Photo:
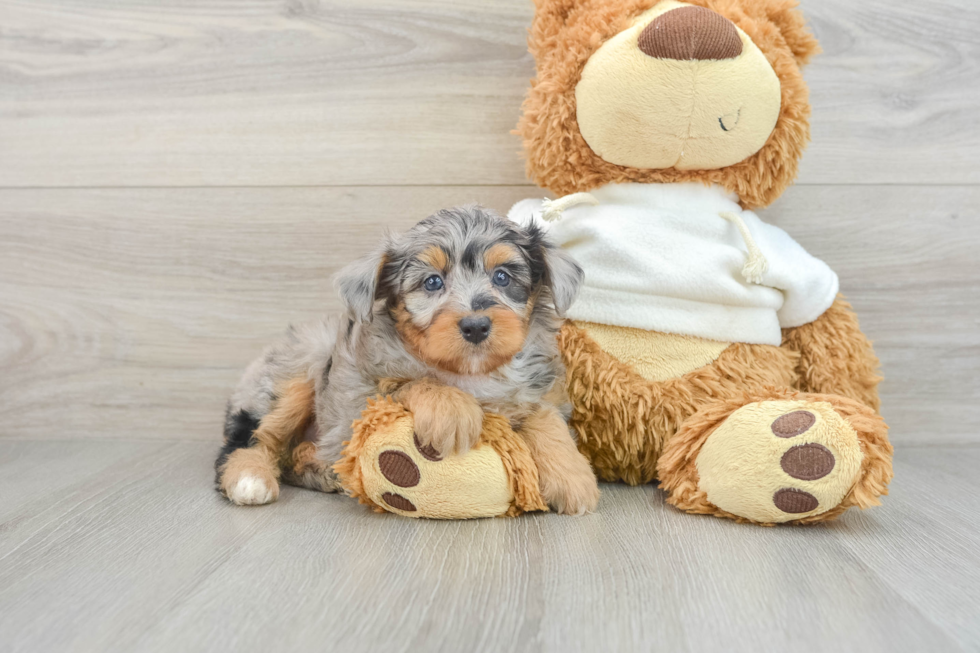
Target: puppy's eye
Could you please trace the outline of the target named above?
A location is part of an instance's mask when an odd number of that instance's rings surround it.
[[[494,272],[492,279],[494,284],[501,287],[509,285],[511,279],[508,273],[502,270],[498,270]]]
[[[437,291],[443,288],[444,284],[443,279],[437,275],[433,275],[424,280],[424,287],[427,291],[432,292]]]

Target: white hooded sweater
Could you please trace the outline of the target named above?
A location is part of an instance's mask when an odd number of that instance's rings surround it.
[[[736,196],[719,187],[699,184],[627,184],[609,184],[589,193],[598,204],[568,207],[554,223],[542,220],[545,200],[529,199],[517,203],[508,214],[513,221],[526,225],[533,221],[547,231],[553,242],[567,250],[585,270],[585,282],[578,298],[567,314],[570,319],[700,337],[716,341],[780,345],[782,328],[800,326],[816,319],[830,307],[839,291],[838,277],[824,262],[810,255],[784,231],[761,221],[753,212],[740,209]],[[754,284],[743,276],[749,250],[747,240],[754,241],[765,260],[765,270]],[[741,234],[734,217],[739,216],[750,234],[748,239]]]

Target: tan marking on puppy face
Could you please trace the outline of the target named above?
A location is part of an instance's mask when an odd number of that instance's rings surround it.
[[[526,318],[503,306],[497,306],[478,313],[490,317],[492,325],[489,336],[477,346],[463,340],[458,321],[472,313],[447,310],[439,312],[427,327],[420,327],[413,322],[410,314],[405,308],[402,300],[392,311],[396,324],[396,329],[412,353],[423,362],[449,372],[463,375],[486,374],[509,362],[523,347],[527,335],[528,323]]]
[[[487,349],[485,371],[491,371],[509,362],[523,347],[527,333],[528,321],[504,306],[497,306],[486,310],[485,314],[491,318],[492,325],[489,337],[480,346]]]
[[[506,244],[499,243],[488,248],[484,254],[484,264],[486,271],[491,272],[499,266],[519,259],[520,255],[518,251],[513,247]]]
[[[448,265],[448,257],[445,251],[440,246],[431,245],[416,257],[421,261],[429,265],[433,268],[440,271],[445,271]]]
[[[392,316],[395,321],[396,329],[409,349],[418,356],[421,350],[425,332],[414,324],[411,318],[411,314],[407,310],[403,299],[399,299],[397,305],[391,309]]]
[[[458,321],[463,318],[464,314],[451,311],[445,311],[438,314],[426,331],[424,359],[442,369],[459,374],[471,373],[472,364],[469,358],[468,344],[462,338],[459,330]]]
[[[420,360],[439,369],[461,374],[469,373],[465,352],[459,344],[466,344],[459,335],[458,323],[459,314],[444,312],[437,314],[428,327],[424,328],[415,324],[410,313],[405,307],[404,300],[400,300],[392,312],[396,325],[396,329],[409,350]]]

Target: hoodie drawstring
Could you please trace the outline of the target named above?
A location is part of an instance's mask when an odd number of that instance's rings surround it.
[[[578,193],[570,194],[554,200],[544,199],[542,203],[542,219],[547,222],[553,222],[558,221],[564,211],[577,205],[586,204],[594,206],[600,204],[591,194],[584,192]]]
[[[747,226],[739,214],[728,212],[720,212],[719,216],[735,225],[739,231],[748,250],[748,259],[742,270],[743,277],[750,283],[761,284],[763,275],[768,271],[768,262],[753,238]]]

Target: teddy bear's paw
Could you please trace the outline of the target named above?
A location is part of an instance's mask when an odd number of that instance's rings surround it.
[[[764,400],[745,404],[714,422],[704,421],[701,426],[708,437],[687,438],[689,442],[698,442],[700,447],[685,457],[693,462],[686,471],[676,468],[666,472],[664,485],[673,492],[669,502],[689,511],[713,513],[761,523],[806,522],[832,518],[851,505],[865,507],[878,504],[877,497],[884,493],[891,476],[891,448],[887,441],[885,423],[869,409],[847,399],[825,395],[795,395],[804,398]]]
[[[510,477],[501,456],[494,447],[482,442],[462,455],[439,451],[416,431],[412,414],[399,405],[381,399],[365,411],[365,416],[355,424],[355,436],[345,450],[343,460],[334,466],[347,492],[380,509],[409,517],[456,519],[499,516],[510,513],[515,497]]]
[[[390,511],[407,516],[451,519],[495,516],[507,513],[513,499],[508,478],[501,459],[490,446],[479,446],[459,455],[444,455],[432,445],[425,445],[415,430],[408,432],[409,424],[402,424],[400,429],[394,430],[392,439],[379,437],[368,458],[362,459],[365,469],[365,487],[375,502]]]
[[[799,401],[768,401],[749,404],[736,411],[708,438],[697,457],[699,484],[710,502],[727,512],[759,522],[778,523],[815,515],[838,507],[857,479],[863,457],[856,430],[827,403]]]

